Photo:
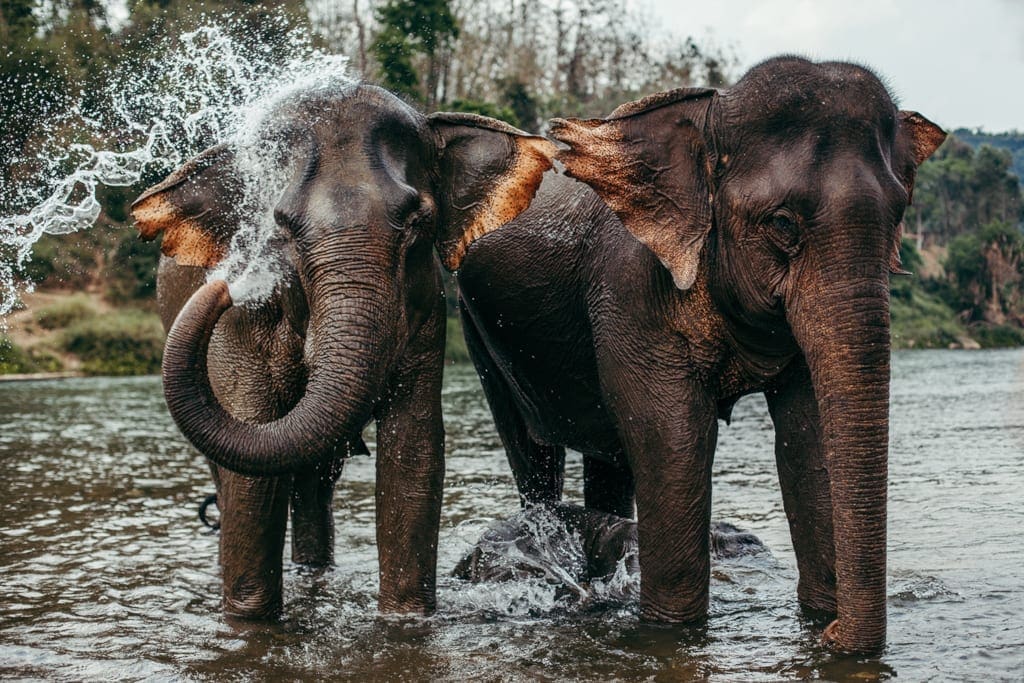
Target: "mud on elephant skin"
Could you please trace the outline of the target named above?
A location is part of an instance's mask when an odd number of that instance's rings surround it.
[[[293,560],[323,566],[333,558],[332,494],[345,457],[360,447],[362,428],[375,418],[378,438],[376,498],[380,582],[379,605],[382,610],[428,612],[434,608],[437,542],[444,468],[440,394],[445,330],[443,287],[436,253],[448,268],[457,268],[468,244],[511,219],[528,204],[555,150],[552,143],[488,118],[463,114],[421,115],[384,90],[365,84],[301,93],[283,103],[268,121],[265,142],[288,177],[272,206],[276,225],[268,256],[280,278],[271,297],[234,307],[228,285],[207,276],[228,253],[232,238],[254,218],[240,208],[245,196],[238,149],[223,145],[206,151],[138,198],[132,212],[143,238],[163,237],[157,299],[168,334],[163,367],[165,394],[170,412],[186,438],[209,460],[216,481],[221,523],[220,548],[225,612],[256,619],[276,615],[282,604],[282,555],[289,507],[293,526]]]
[[[858,65],[783,57],[760,64],[727,90],[682,88],[623,105],[604,120],[553,120],[551,134],[569,147],[558,154],[568,174],[588,185],[549,174],[529,209],[509,225],[470,246],[458,276],[466,337],[524,501],[549,502],[560,500],[565,447],[583,452],[585,506],[627,516],[637,503],[643,620],[686,623],[705,619],[708,607],[711,470],[719,418],[728,421],[732,406],[744,394],[764,392],[774,421],[779,478],[799,568],[798,598],[802,606],[839,619],[828,632],[845,651],[878,652],[885,644],[885,551],[889,362],[889,272],[898,270],[899,223],[912,194],[916,168],[942,141],[946,134],[918,113],[898,110],[880,79]]]
[[[603,584],[602,598],[622,600],[636,597],[636,580],[640,571],[638,559],[637,525],[634,520],[568,503],[558,503],[551,505],[531,505],[509,518],[498,520],[491,524],[467,555],[463,557],[452,572],[452,576],[474,583],[495,582],[533,578],[543,578],[581,599],[588,599],[588,585],[597,580]],[[710,547],[715,558],[732,558],[762,553],[767,550],[756,536],[725,522],[711,524]]]

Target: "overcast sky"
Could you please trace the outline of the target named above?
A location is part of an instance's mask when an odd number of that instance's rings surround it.
[[[948,129],[964,126],[994,132],[1016,129],[1024,133],[1024,0],[638,0],[676,34],[712,39],[718,45],[733,48],[743,70],[776,53],[791,52],[818,59],[845,59],[865,64],[884,76],[904,108],[916,110]]]

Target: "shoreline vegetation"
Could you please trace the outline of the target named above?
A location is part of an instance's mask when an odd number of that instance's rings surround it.
[[[151,297],[125,302],[111,296],[94,281],[88,291],[44,288],[22,296],[23,307],[8,316],[0,333],[0,381],[59,379],[88,376],[119,376],[159,374],[164,334]],[[934,279],[915,274],[891,276],[892,349],[985,349],[1024,345],[1024,330],[1013,324],[994,324],[984,321],[965,322],[966,315],[957,313],[941,295],[942,285]],[[446,349],[446,365],[471,362],[454,308],[454,280],[448,286],[450,302]],[[937,253],[918,254],[909,240],[905,239],[901,253],[905,269],[909,265],[926,272],[937,267]]]

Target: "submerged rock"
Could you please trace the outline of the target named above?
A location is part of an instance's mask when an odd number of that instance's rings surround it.
[[[585,599],[590,595],[590,587],[597,584],[611,599],[635,592],[639,586],[637,523],[632,520],[571,504],[562,503],[552,506],[531,506],[506,519],[497,520],[486,530],[470,552],[456,566],[452,573],[454,577],[475,583],[542,578],[561,585]],[[761,553],[767,550],[756,536],[728,523],[712,523],[710,545],[713,557],[724,558]]]

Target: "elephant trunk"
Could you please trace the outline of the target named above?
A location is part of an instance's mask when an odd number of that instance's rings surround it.
[[[168,333],[163,362],[164,391],[170,413],[186,438],[201,452],[216,464],[250,476],[272,476],[314,464],[356,436],[368,420],[385,371],[386,359],[378,357],[383,346],[378,320],[372,314],[381,312],[379,307],[360,299],[366,298],[335,282],[312,282],[310,292],[312,349],[307,354],[309,374],[305,393],[289,413],[274,421],[261,424],[246,423],[235,418],[222,407],[214,395],[207,372],[207,351],[213,330],[222,314],[233,304],[225,281],[213,281],[199,288],[183,308]]]
[[[837,620],[826,630],[826,636],[842,651],[877,654],[886,643],[886,524],[890,355],[888,281],[875,263],[863,262],[871,274],[852,278],[826,276],[830,281],[813,288],[825,298],[805,302],[791,311],[791,327],[807,359],[822,421],[823,446],[830,479],[835,550]],[[850,267],[835,266],[825,272],[851,272]]]

